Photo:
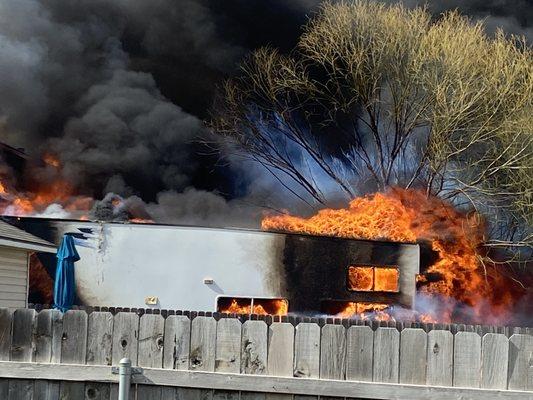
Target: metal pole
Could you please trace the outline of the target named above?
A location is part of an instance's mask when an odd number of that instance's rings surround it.
[[[119,383],[118,400],[129,400],[129,392],[130,388],[132,371],[131,364],[131,360],[128,358],[122,358],[119,363]]]

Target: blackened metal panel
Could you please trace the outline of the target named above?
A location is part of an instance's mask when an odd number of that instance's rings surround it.
[[[391,304],[401,304],[409,307],[413,305],[416,285],[416,275],[419,271],[419,256],[418,245],[354,240],[300,235],[288,235],[285,242],[284,261],[286,270],[287,288],[292,311],[320,312],[322,300],[331,300],[385,302]],[[347,278],[347,269],[351,265],[398,266],[400,270],[400,293],[356,292],[348,290],[346,282]]]

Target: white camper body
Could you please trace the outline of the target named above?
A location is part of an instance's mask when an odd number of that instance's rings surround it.
[[[155,225],[71,222],[51,222],[57,230],[57,241],[65,233],[75,233],[75,243],[81,259],[75,263],[75,277],[78,296],[82,305],[99,306],[132,307],[215,311],[218,296],[273,298],[284,297],[283,281],[280,277],[282,252],[285,235],[253,231]]]
[[[265,299],[287,299],[289,312],[331,313],[338,306],[344,307],[347,302],[356,302],[360,305],[375,303],[413,307],[415,302],[416,276],[420,271],[420,250],[418,244],[335,238],[238,229],[197,227],[148,224],[110,223],[23,218],[16,221],[19,226],[44,239],[59,243],[65,234],[73,235],[81,259],[75,263],[76,292],[80,305],[137,308],[152,308],[199,311],[225,311],[234,298],[245,298],[238,303],[268,307],[280,302],[270,302]],[[398,271],[396,289],[354,290],[348,283],[349,271],[354,265],[375,272],[383,268]],[[46,261],[48,271],[52,271],[54,259]]]

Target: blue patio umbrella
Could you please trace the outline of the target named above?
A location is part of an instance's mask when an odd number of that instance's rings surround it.
[[[64,312],[71,308],[74,302],[75,296],[74,263],[81,259],[76,249],[72,236],[67,234],[63,238],[59,249],[56,256],[57,258],[57,263],[54,286],[54,307]]]

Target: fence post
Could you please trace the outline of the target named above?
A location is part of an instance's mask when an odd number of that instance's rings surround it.
[[[132,371],[131,364],[131,360],[128,358],[122,358],[119,363],[119,383],[118,400],[129,400],[129,392],[130,388]]]

